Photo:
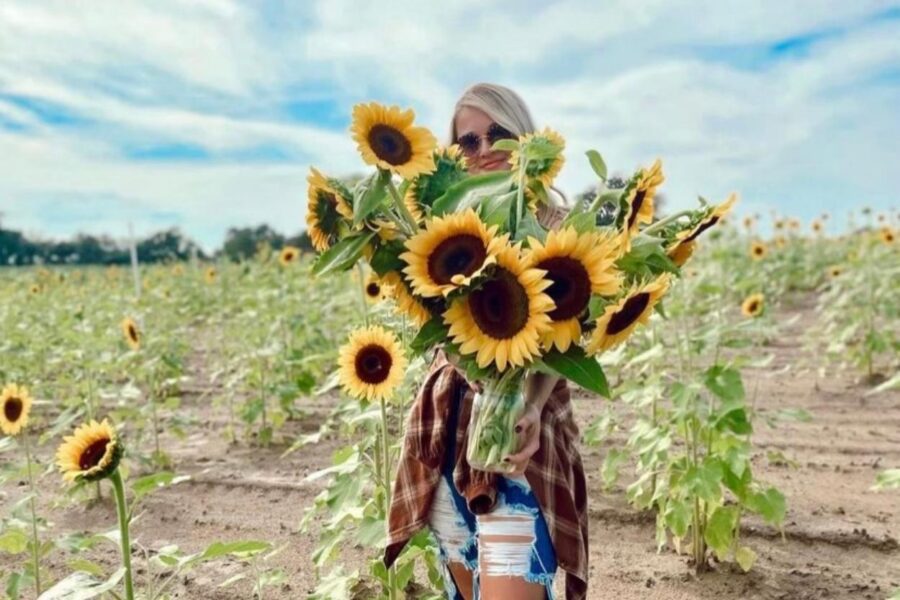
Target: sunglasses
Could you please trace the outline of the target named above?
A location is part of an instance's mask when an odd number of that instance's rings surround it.
[[[496,123],[492,123],[489,127],[486,136],[479,136],[473,133],[468,133],[457,138],[457,143],[465,154],[469,156],[473,156],[478,153],[483,138],[487,140],[489,146],[493,146],[494,143],[500,140],[511,139],[516,139],[515,135],[503,127]]]

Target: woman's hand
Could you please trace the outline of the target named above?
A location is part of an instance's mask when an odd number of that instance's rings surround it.
[[[516,453],[506,457],[505,461],[512,464],[516,469],[510,475],[517,476],[523,475],[532,457],[540,447],[541,415],[548,399],[559,378],[540,373],[532,373],[527,376],[524,388],[525,403],[526,407],[525,412],[516,424],[516,432],[519,436],[519,449]]]

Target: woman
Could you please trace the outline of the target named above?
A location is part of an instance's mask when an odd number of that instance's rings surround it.
[[[566,599],[584,599],[587,586],[587,523],[585,479],[581,459],[574,445],[578,437],[565,381],[542,374],[530,374],[525,383],[526,412],[515,428],[519,435],[519,451],[505,459],[516,469],[509,477],[472,470],[465,459],[466,434],[475,388],[442,351],[438,353],[413,405],[408,423],[389,516],[386,564],[391,565],[411,536],[424,527],[430,527],[438,541],[450,600],[502,600],[509,599],[538,600],[552,597],[552,584],[557,567],[567,571]],[[535,130],[529,111],[519,96],[506,87],[480,83],[468,89],[458,101],[451,124],[451,141],[461,146],[471,173],[509,169],[508,153],[490,149],[498,139],[515,138]],[[538,218],[546,228],[555,228],[566,215],[562,207],[540,206]]]

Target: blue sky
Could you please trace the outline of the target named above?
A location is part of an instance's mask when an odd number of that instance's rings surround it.
[[[220,244],[228,226],[267,223],[288,234],[303,228],[307,172],[310,164],[332,174],[350,174],[362,168],[347,131],[352,104],[373,99],[414,108],[420,121],[443,139],[456,97],[470,83],[493,80],[520,91],[539,123],[559,130],[567,139],[567,163],[558,183],[570,194],[586,188],[593,179],[583,151],[598,148],[613,171],[625,172],[661,156],[667,176],[665,191],[671,208],[691,205],[698,194],[718,201],[734,190],[742,195],[739,213],[786,214],[808,220],[826,210],[836,217],[829,226],[837,229],[849,209],[866,205],[895,214],[900,206],[894,173],[900,154],[900,1],[667,2],[662,0],[510,2],[242,2],[235,0],[109,0],[88,3],[5,0],[0,6],[0,207],[3,225],[50,238],[85,232],[123,235],[130,220],[140,234],[175,225],[210,249]]]

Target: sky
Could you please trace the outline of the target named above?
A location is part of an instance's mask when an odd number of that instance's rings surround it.
[[[266,223],[289,235],[304,228],[306,177],[311,164],[336,177],[364,170],[348,131],[353,104],[373,100],[415,109],[417,121],[445,141],[454,103],[466,86],[484,80],[510,86],[525,98],[539,126],[550,126],[567,138],[566,164],[557,184],[570,195],[586,189],[594,180],[584,151],[600,150],[612,172],[625,173],[662,157],[667,180],[663,189],[670,210],[694,205],[698,194],[717,202],[734,190],[741,195],[738,214],[784,214],[807,220],[827,211],[836,230],[848,211],[865,205],[894,214],[900,207],[896,174],[900,153],[900,1],[759,0],[741,1],[592,0],[563,2],[464,0],[456,2],[369,1],[109,0],[0,0],[0,224],[46,238],[63,238],[82,232],[124,236],[131,221],[139,235],[175,226],[210,249],[220,245],[228,228]]]

